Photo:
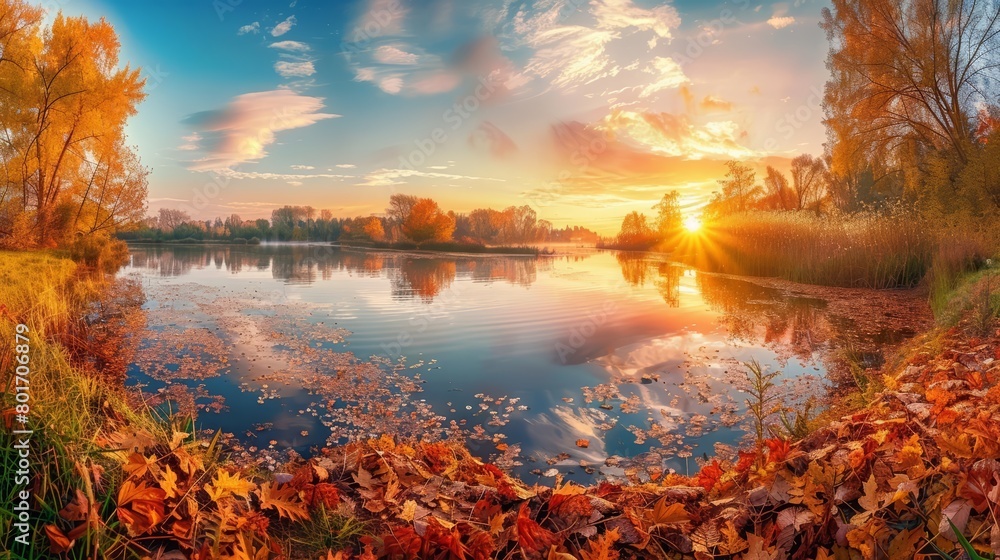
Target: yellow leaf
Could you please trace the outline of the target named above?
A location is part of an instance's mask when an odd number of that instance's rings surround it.
[[[557,547],[554,545],[552,545],[549,550],[546,560],[578,560],[570,554],[557,551]]]
[[[504,523],[506,519],[506,514],[499,513],[490,518],[490,534],[495,536],[498,535],[504,531]]]
[[[170,447],[171,450],[175,450],[181,446],[185,440],[191,436],[187,432],[177,431],[173,431]]]
[[[405,521],[409,522],[413,522],[416,513],[417,503],[413,500],[406,500],[403,505],[401,513],[399,514],[399,518]]]
[[[167,498],[177,497],[179,495],[177,491],[177,482],[178,478],[169,465],[166,466],[162,477],[158,481],[159,485],[165,493]]]
[[[242,479],[239,474],[233,475],[223,469],[219,469],[211,484],[204,486],[212,500],[216,501],[227,496],[232,495],[243,497],[248,497],[249,493],[255,486],[252,482]]]
[[[859,504],[865,511],[872,512],[876,511],[879,509],[881,501],[877,482],[873,472],[866,483],[863,484],[864,494],[859,500]]]

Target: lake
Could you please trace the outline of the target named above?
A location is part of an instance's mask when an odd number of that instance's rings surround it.
[[[694,473],[699,457],[731,453],[744,434],[745,362],[754,359],[770,370],[780,370],[782,401],[800,409],[810,397],[821,400],[830,384],[825,375],[840,347],[875,348],[913,336],[912,321],[926,306],[920,293],[822,289],[698,273],[659,256],[565,247],[554,256],[472,256],[369,251],[320,245],[132,245],[130,264],[119,273],[140,280],[145,291],[148,324],[127,384],[140,388],[149,406],[196,415],[199,428],[232,433],[234,454],[272,469],[289,448],[306,455],[322,446],[389,433],[422,437],[464,437],[474,453],[530,480],[559,473],[576,480],[621,475],[637,463],[654,476],[662,469]]]

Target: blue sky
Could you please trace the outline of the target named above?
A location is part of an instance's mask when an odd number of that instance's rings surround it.
[[[778,3],[617,0],[476,1],[426,0],[291,1],[210,0],[169,3],[114,0],[64,0],[65,12],[107,18],[121,34],[122,61],[143,67],[149,95],[129,127],[130,139],[150,169],[150,211],[163,207],[184,208],[200,218],[237,213],[246,218],[265,216],[281,204],[307,204],[345,216],[381,213],[390,194],[398,192],[432,197],[451,210],[526,204],[557,225],[583,223],[609,232],[631,210],[647,211],[668,190],[677,189],[693,213],[711,192],[727,158],[781,165],[800,153],[821,154],[824,135],[819,99],[827,77],[825,36],[817,26],[825,2],[798,0]]]

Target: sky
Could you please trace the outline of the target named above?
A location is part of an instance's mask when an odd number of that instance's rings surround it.
[[[821,154],[825,135],[820,104],[826,72],[826,39],[818,24],[825,2],[804,0],[784,2],[669,0],[353,0],[188,0],[177,2],[136,2],[132,0],[54,0],[65,13],[110,20],[122,41],[121,63],[142,67],[148,96],[128,125],[129,139],[149,169],[149,209],[180,208],[201,219],[238,214],[245,219],[269,216],[272,209],[285,204],[309,205],[345,217],[383,212],[390,194],[401,193],[434,198],[447,210],[527,205],[557,226],[582,225],[610,234],[632,209],[647,213],[666,191],[677,190],[687,213],[696,213],[716,188],[726,160],[740,159],[783,167],[798,153]]]

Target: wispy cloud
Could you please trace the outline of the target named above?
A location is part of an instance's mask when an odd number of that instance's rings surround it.
[[[453,180],[457,181],[466,180],[497,182],[504,182],[503,179],[486,177],[470,176],[404,169],[379,169],[364,176],[364,181],[358,184],[358,186],[389,186],[406,184],[408,182],[401,179],[422,179]]]
[[[295,77],[307,77],[315,74],[315,68],[312,61],[277,61],[274,66],[275,71],[281,76],[286,78]]]
[[[290,165],[291,169],[300,170],[314,170],[315,168],[314,166],[306,165],[297,164],[293,165]]]
[[[196,133],[205,138],[208,145],[206,157],[191,163],[190,168],[196,170],[215,170],[228,169],[240,163],[258,161],[267,155],[266,147],[276,142],[275,133],[309,126],[323,120],[335,118],[340,115],[321,112],[324,107],[323,98],[302,95],[288,89],[275,90],[245,94],[235,97],[225,108],[194,114],[184,121],[196,128]]]
[[[271,31],[271,35],[275,37],[281,36],[290,31],[292,27],[296,24],[296,17],[293,15],[287,18],[283,21],[277,24]]]
[[[323,173],[311,174],[292,173],[291,174],[264,172],[250,172],[238,171],[230,169],[217,170],[219,175],[235,179],[258,180],[303,181],[313,179],[352,179],[357,177],[352,175],[334,174]]]
[[[272,43],[268,46],[271,48],[293,52],[307,52],[311,50],[310,46],[304,42],[285,40],[287,41],[280,41]]]
[[[674,89],[690,81],[679,64],[671,58],[667,57],[655,57],[647,71],[655,76],[654,81],[648,85],[640,92],[639,96],[645,98],[666,89]]]
[[[405,51],[397,46],[391,45],[383,45],[376,48],[374,52],[374,57],[377,61],[385,64],[404,65],[412,65],[417,64],[420,58],[417,54]]]
[[[260,23],[255,21],[253,23],[243,26],[238,29],[238,35],[253,34],[259,33],[260,29]]]

